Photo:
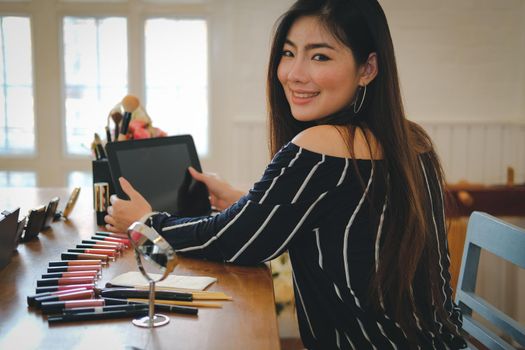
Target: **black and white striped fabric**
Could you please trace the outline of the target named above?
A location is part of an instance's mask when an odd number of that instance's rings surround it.
[[[408,347],[403,330],[385,314],[379,315],[369,310],[368,289],[371,276],[377,267],[383,223],[388,219],[388,204],[381,161],[356,160],[357,168],[351,159],[328,156],[304,149],[290,142],[277,153],[262,177],[247,194],[229,208],[214,217],[182,218],[157,213],[152,219],[152,224],[173,246],[178,252],[197,257],[240,264],[253,264],[270,260],[288,250],[292,261],[295,297],[301,335],[304,345],[310,349],[402,349]],[[451,298],[448,251],[446,242],[442,193],[435,180],[435,174],[422,157],[421,165],[425,171],[436,239],[440,248],[439,260],[441,284],[450,321],[461,328],[461,317]],[[422,349],[431,348],[443,349],[454,346],[454,336],[448,333],[435,315],[428,315],[423,323],[418,321]],[[422,329],[429,319],[435,321],[440,334]]]

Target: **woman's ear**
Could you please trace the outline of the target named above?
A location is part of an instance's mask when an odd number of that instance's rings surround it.
[[[377,76],[378,72],[377,54],[374,52],[369,54],[369,56],[367,60],[361,67],[361,76],[359,80],[359,85],[363,86],[367,85]]]

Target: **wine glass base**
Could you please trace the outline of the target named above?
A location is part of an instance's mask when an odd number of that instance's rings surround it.
[[[170,320],[168,316],[161,314],[155,314],[153,320],[152,328],[153,327],[159,327],[167,324]],[[149,316],[143,316],[145,317],[138,318],[133,320],[132,323],[136,326],[144,328],[150,328],[150,321]]]

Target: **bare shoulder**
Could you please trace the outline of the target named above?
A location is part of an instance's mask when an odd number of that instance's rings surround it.
[[[349,149],[350,142],[352,142],[354,154],[354,157],[358,159],[368,159],[372,158],[377,159],[382,158],[380,150],[375,138],[371,133],[358,128],[355,131],[354,136],[350,136],[346,128],[338,127],[330,125],[319,125],[307,129],[295,136],[292,142],[298,146],[314,152],[336,157],[351,158],[352,156]]]
[[[295,136],[292,142],[298,146],[314,152],[337,157],[348,157],[350,156],[343,132],[342,130],[330,125],[319,125],[307,129]]]

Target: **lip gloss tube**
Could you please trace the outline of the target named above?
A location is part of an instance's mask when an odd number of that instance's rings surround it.
[[[38,280],[37,281],[37,287],[49,286],[66,285],[81,284],[85,284],[94,283],[95,281],[95,277],[91,277],[89,276],[87,277],[76,277],[54,278]]]
[[[91,237],[91,239],[95,240],[115,242],[120,243],[126,246],[129,246],[130,243],[128,239],[124,239],[111,237],[101,236],[100,236],[95,235]]]
[[[40,308],[43,302],[65,301],[68,300],[76,300],[89,299],[93,298],[95,294],[93,290],[84,290],[82,291],[78,291],[57,295],[38,297],[35,300],[36,306]]]
[[[116,246],[107,244],[78,244],[77,243],[76,248],[89,249],[107,249],[116,251],[117,255],[118,254],[120,253],[120,249]]]
[[[39,294],[48,292],[67,291],[71,291],[71,289],[84,288],[89,290],[93,290],[95,288],[95,284],[93,283],[90,283],[86,284],[77,284],[65,285],[53,286],[37,287],[35,291],[36,294]]]
[[[112,237],[119,238],[127,240],[129,239],[127,235],[127,234],[120,233],[116,233],[103,231],[97,231],[96,230],[95,235],[102,236]]]
[[[102,264],[102,260],[96,261],[98,260],[82,260],[78,259],[80,260],[65,260],[61,261],[49,262],[49,266],[51,267],[64,266],[85,265],[100,265]]]
[[[116,256],[116,252],[115,250],[101,249],[88,249],[76,248],[72,248],[67,250],[69,251],[67,252],[78,253],[82,253],[97,254],[106,255],[110,257],[114,257]]]
[[[50,296],[54,296],[72,293],[70,292],[84,291],[88,290],[87,288],[83,287],[77,287],[79,288],[74,288],[67,290],[58,291],[41,293],[30,296],[27,296],[27,302],[29,306],[34,306],[35,304],[35,299],[37,298]]]
[[[86,299],[84,300],[73,300],[63,301],[43,302],[41,305],[42,312],[45,314],[55,313],[60,312],[65,309],[68,309],[82,307],[91,307],[104,306],[104,299]]]
[[[82,240],[81,243],[84,244],[97,244],[112,245],[118,248],[119,250],[123,250],[125,248],[124,244],[117,242],[109,241],[105,241],[101,239],[91,239],[89,240]]]
[[[42,275],[42,279],[56,278],[69,277],[96,277],[99,273],[98,271],[94,270],[87,270],[83,271],[63,272],[48,273]]]
[[[61,256],[62,259],[87,259],[100,260],[106,262],[107,262],[109,256],[105,255],[98,254],[78,253],[62,253]]]
[[[86,271],[92,271],[94,270],[101,274],[101,266],[97,265],[74,265],[76,266],[55,267],[48,267],[47,272],[50,273],[65,272]]]

